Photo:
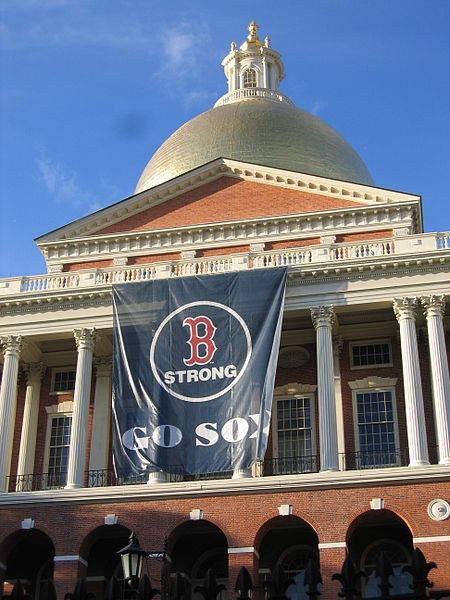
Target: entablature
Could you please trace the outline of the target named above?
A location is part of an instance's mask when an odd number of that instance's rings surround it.
[[[412,203],[395,203],[382,206],[359,206],[343,209],[251,219],[163,229],[110,234],[56,241],[39,246],[45,257],[49,272],[61,270],[63,266],[75,263],[103,260],[116,260],[120,257],[126,260],[140,256],[157,256],[163,253],[179,253],[187,251],[199,251],[227,247],[231,253],[234,247],[244,244],[285,242],[303,240],[307,242],[311,237],[329,237],[356,233],[362,237],[376,231],[387,230],[403,235],[415,232],[419,205]]]

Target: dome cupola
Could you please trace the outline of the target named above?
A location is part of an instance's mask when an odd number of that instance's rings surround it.
[[[288,98],[279,92],[279,85],[284,76],[283,65],[280,54],[270,47],[270,38],[266,37],[264,43],[260,41],[257,33],[258,25],[253,20],[248,27],[249,33],[247,39],[238,50],[235,42],[231,42],[231,48],[229,53],[222,62],[228,82],[228,93],[223,96],[216,102],[215,107],[249,98],[262,97],[292,104]]]

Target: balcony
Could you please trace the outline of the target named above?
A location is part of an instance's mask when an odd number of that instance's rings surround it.
[[[359,470],[406,466],[408,462],[408,451],[404,449],[391,450],[367,453],[363,452],[344,453],[340,455],[340,470]],[[268,459],[255,465],[252,473],[252,477],[267,477],[285,475],[316,473],[320,470],[320,456],[303,456]],[[45,490],[55,490],[65,488],[65,475],[43,474],[15,475],[9,476],[8,487],[8,492],[31,492]],[[86,487],[91,488],[137,485],[148,483],[148,475],[138,475],[130,477],[117,477],[112,470],[86,471]],[[164,482],[174,482],[205,481],[231,479],[233,475],[232,471],[203,473],[195,475],[183,475],[181,467],[173,466],[170,473],[164,473]]]

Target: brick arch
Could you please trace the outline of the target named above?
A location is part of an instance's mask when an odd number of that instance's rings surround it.
[[[132,531],[127,526],[116,524],[114,525],[102,525],[95,528],[88,533],[81,541],[78,554],[85,560],[87,560],[88,556],[95,544],[102,540],[107,539],[128,538]]]
[[[167,538],[168,548],[175,542],[182,533],[183,528],[189,527],[189,524],[196,523],[207,523],[221,532],[224,536],[226,540],[227,546],[229,546],[232,537],[225,522],[217,521],[219,520],[213,518],[204,519],[200,519],[197,521],[184,518],[180,518],[176,524],[172,527],[171,531],[167,534]]]
[[[276,516],[263,523],[257,532],[253,544],[255,549],[259,551],[262,541],[268,532],[279,527],[281,525],[285,525],[288,521],[293,525],[298,524],[310,528],[314,533],[318,541],[319,539],[317,526],[307,519],[302,516],[294,515],[290,515],[288,516]]]
[[[194,568],[198,569],[199,562],[204,558],[207,560],[216,560],[223,565],[224,572],[221,576],[227,576],[228,564],[228,540],[223,530],[216,524],[208,520],[201,519],[197,521],[191,520],[185,520],[177,525],[170,533],[167,540],[167,549],[172,561],[171,566],[171,570],[186,573],[190,578]]]
[[[51,537],[39,529],[18,529],[11,533],[4,539],[0,545],[0,562],[6,565],[6,570],[3,574],[3,578],[19,579],[27,581],[26,588],[33,596],[36,592],[35,587],[41,582],[42,572],[45,567],[47,578],[53,579],[53,561],[55,554],[55,546]]]
[[[367,523],[369,519],[382,521],[383,520],[389,521],[387,520],[395,521],[406,527],[412,538],[413,536],[413,530],[407,520],[396,512],[388,509],[382,509],[377,511],[371,510],[365,511],[354,516],[352,518],[347,529],[345,540],[347,544],[351,536],[357,527],[361,526]]]

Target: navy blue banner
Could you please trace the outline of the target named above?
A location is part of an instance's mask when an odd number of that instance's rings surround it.
[[[286,275],[286,269],[272,269],[228,274],[113,285],[114,331],[113,409],[114,438],[113,443],[114,465],[118,476],[127,477],[162,470],[167,472],[195,474],[248,468],[257,460],[262,460],[266,451],[283,309]]]

